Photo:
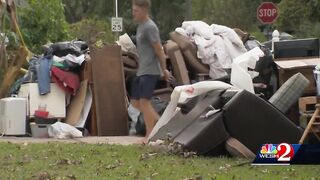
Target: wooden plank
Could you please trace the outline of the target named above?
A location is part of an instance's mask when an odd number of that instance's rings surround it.
[[[124,78],[123,64],[121,58],[121,50],[120,46],[107,45],[101,48],[92,47],[90,48],[91,52],[93,77],[95,105],[97,118],[97,127],[99,136],[124,136],[128,135],[128,115],[126,105],[126,94]]]
[[[279,68],[284,69],[294,69],[305,68],[309,68],[307,67],[313,68],[317,65],[320,64],[320,58],[306,58],[304,59],[291,59],[279,61],[275,61],[275,62]]]
[[[96,106],[94,90],[94,85],[91,85],[91,87],[93,94],[93,99],[91,109],[90,125],[90,135],[94,136],[98,136],[97,121]]]
[[[169,40],[165,46],[165,50],[168,55],[170,58],[171,65],[173,66],[173,71],[175,76],[177,80],[178,85],[186,85],[190,84],[190,81],[188,71],[182,54],[177,44],[174,42],[170,40]]]
[[[307,110],[307,105],[313,105],[317,104],[317,100],[316,96],[308,96],[310,97],[305,97],[299,98],[299,108],[300,112],[305,113],[309,110]]]
[[[82,110],[83,109],[88,88],[88,80],[85,80],[81,82],[81,86],[77,93],[76,94],[72,99],[70,104],[67,110],[67,116],[65,122],[65,123],[69,124],[73,126],[77,124],[81,118]]]
[[[304,131],[304,132],[300,140],[299,139],[299,144],[303,144],[305,139],[306,139],[307,135],[309,134],[313,124],[316,119],[316,117],[319,113],[320,108],[316,108],[315,113],[313,115],[306,128]]]

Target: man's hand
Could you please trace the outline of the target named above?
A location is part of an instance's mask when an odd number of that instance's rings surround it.
[[[164,80],[166,80],[168,82],[174,81],[172,80],[174,79],[171,73],[166,69],[165,69],[163,73],[164,73],[163,76]]]

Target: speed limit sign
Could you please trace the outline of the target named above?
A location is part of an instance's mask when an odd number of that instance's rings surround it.
[[[123,28],[123,18],[119,17],[112,17],[111,22],[112,22],[111,26],[112,32],[122,32]]]

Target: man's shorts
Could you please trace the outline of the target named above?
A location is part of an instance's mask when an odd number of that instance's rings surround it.
[[[144,75],[140,76],[136,76],[133,80],[131,86],[131,99],[139,100],[140,99],[151,99],[153,95],[154,90],[156,87],[157,83],[159,79],[159,75]]]

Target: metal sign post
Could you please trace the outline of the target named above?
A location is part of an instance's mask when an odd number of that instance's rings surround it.
[[[111,22],[111,29],[113,33],[114,31],[116,35],[116,39],[119,40],[119,32],[122,32],[123,30],[123,19],[122,17],[118,17],[118,0],[115,0],[115,17],[112,17]]]

